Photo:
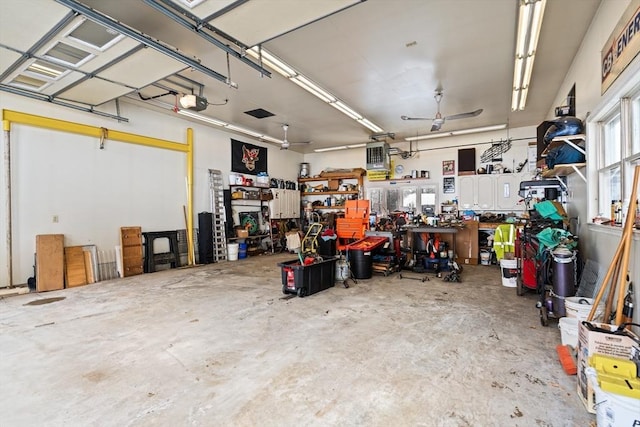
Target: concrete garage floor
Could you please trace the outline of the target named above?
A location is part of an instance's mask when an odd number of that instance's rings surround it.
[[[575,377],[566,376],[557,360],[555,347],[561,340],[555,320],[548,328],[541,327],[533,293],[519,298],[513,288],[502,287],[497,266],[468,266],[463,273],[463,283],[448,283],[434,277],[427,282],[378,275],[345,289],[341,285],[305,298],[282,298],[280,262],[296,258],[292,254],[278,254],[143,275],[54,292],[14,296],[0,300],[0,426],[226,426],[314,426],[341,425],[386,426],[595,426],[595,416],[587,413],[577,395]],[[51,298],[65,298],[55,302],[33,305]]]

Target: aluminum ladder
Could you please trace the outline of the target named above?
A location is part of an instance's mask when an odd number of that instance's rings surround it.
[[[227,245],[225,229],[226,218],[226,214],[224,202],[223,181],[222,174],[220,170],[209,169],[209,178],[210,198],[212,218],[213,252],[214,262],[227,260]]]

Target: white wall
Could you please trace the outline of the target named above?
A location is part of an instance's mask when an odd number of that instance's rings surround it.
[[[102,151],[97,139],[22,125],[11,125],[13,254],[13,284],[22,284],[33,275],[36,234],[60,233],[65,235],[65,246],[95,244],[99,250],[112,250],[118,243],[118,231],[121,226],[142,226],[143,231],[186,229],[183,211],[186,201],[186,155],[182,153],[107,140]],[[129,118],[129,123],[122,123],[95,115],[0,92],[0,108],[174,141],[186,143],[186,131],[188,127],[194,128],[194,224],[197,224],[197,212],[210,211],[208,169],[222,170],[227,186],[231,163],[231,138],[269,147],[268,168],[271,177],[296,180],[302,155],[291,151],[281,151],[276,147],[183,119],[175,115],[156,112],[125,102],[121,102],[121,116]],[[3,237],[0,247],[0,259],[6,260],[8,256],[4,237],[6,233],[4,166],[0,179],[3,203],[0,207],[0,233]],[[0,265],[0,288],[8,285],[6,261]],[[5,141],[2,135],[3,155]]]
[[[554,106],[563,104],[564,98],[574,83],[576,84],[577,116],[584,119],[589,116],[597,115],[607,110],[612,100],[620,96],[620,89],[625,86],[635,86],[639,81],[640,57],[636,57],[634,61],[605,94],[601,94],[601,76],[600,71],[601,51],[630,2],[629,0],[603,1],[583,41],[580,51],[576,56],[559,92]],[[587,160],[588,166],[585,172],[588,182],[588,186],[576,174],[569,176],[568,185],[574,195],[568,207],[571,215],[580,217],[580,246],[583,258],[598,262],[604,269],[608,269],[621,238],[621,229],[591,224],[591,218],[597,211],[597,184],[596,161],[598,154],[593,146],[589,144],[589,127],[587,134]],[[635,230],[630,256],[630,279],[636,283],[640,283],[640,232]],[[635,300],[640,302],[640,287],[635,287]],[[548,117],[553,117],[552,109]]]
[[[458,197],[460,192],[458,177],[456,172],[456,194],[443,194],[442,183],[442,161],[447,160],[455,160],[457,172],[458,164],[458,149],[475,148],[476,158],[476,169],[487,164],[481,162],[481,157],[484,152],[491,147],[492,142],[497,143],[513,137],[511,149],[502,155],[502,165],[513,171],[527,158],[527,143],[536,141],[536,127],[527,127],[479,134],[449,137],[413,142],[413,151],[418,151],[414,157],[407,159],[403,159],[398,156],[391,156],[395,164],[402,164],[406,175],[410,174],[412,169],[430,171],[430,183],[437,183],[439,188],[438,200],[441,202]],[[305,155],[304,161],[310,163],[310,172],[312,176],[328,168],[361,168],[366,169],[366,149],[361,148],[310,154]],[[397,142],[392,141],[390,145],[409,152],[409,142]],[[365,187],[370,186],[369,182],[365,179]],[[526,165],[522,172],[529,171]],[[373,184],[379,187],[379,182]]]

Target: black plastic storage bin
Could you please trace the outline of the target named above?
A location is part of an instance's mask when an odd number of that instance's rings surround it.
[[[318,248],[317,250],[318,254],[324,257],[336,256],[336,239],[324,240],[320,235],[317,239],[318,244]]]
[[[307,265],[300,265],[299,260],[286,261],[278,264],[281,268],[282,280],[282,293],[294,293],[301,297],[319,292],[334,286],[335,276],[335,263],[339,257],[327,257],[322,261]]]

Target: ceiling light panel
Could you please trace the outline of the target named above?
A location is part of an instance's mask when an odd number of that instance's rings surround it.
[[[202,19],[210,16],[226,8],[236,2],[238,0],[170,0],[175,4],[187,10],[194,15]]]
[[[43,78],[54,80],[59,79],[63,75],[69,71],[68,69],[54,64],[45,62],[40,60],[34,60],[25,70],[25,72],[33,74]]]
[[[65,65],[73,67],[78,67],[93,58],[94,54],[88,51],[71,45],[61,41],[59,41],[44,52],[44,57],[48,59],[59,63]]]
[[[347,7],[360,2],[360,0],[305,1],[295,0],[280,0],[276,1],[252,1],[246,2],[211,20],[210,24],[248,46],[254,46],[307,24],[315,21]]]
[[[48,0],[31,0],[27,1],[2,1],[2,25],[0,25],[0,38],[3,44],[17,49],[21,51],[27,51],[45,36],[47,32],[58,24],[64,17],[70,13],[69,9],[55,2]],[[3,56],[6,53],[0,52]]]
[[[152,49],[142,49],[133,54],[116,63],[98,74],[101,77],[114,81],[123,83],[137,88],[141,88],[153,82],[160,80],[181,70],[185,69],[185,64]],[[148,64],[153,64],[153,67],[149,67]]]
[[[37,91],[44,89],[48,85],[52,83],[48,80],[40,79],[22,74],[18,74],[8,82],[9,85],[25,89]]]
[[[84,20],[77,25],[66,37],[74,40],[88,47],[102,51],[106,50],[115,44],[120,40],[124,38],[124,36],[110,29],[89,20]]]

